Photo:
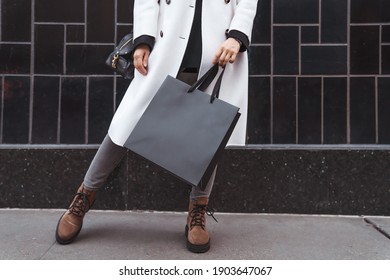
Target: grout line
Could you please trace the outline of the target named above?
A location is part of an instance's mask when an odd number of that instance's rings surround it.
[[[29,93],[30,97],[29,104],[29,124],[28,139],[28,143],[31,144],[32,142],[32,136],[33,116],[33,112],[34,84],[35,62],[35,27],[34,23],[35,19],[35,0],[31,0],[31,38],[30,59],[30,88]]]
[[[322,0],[319,0],[319,26],[318,30],[319,36],[319,44],[323,45],[322,44]]]
[[[321,144],[324,144],[324,90],[324,77],[321,77],[321,109]]]
[[[4,91],[5,83],[5,77],[3,76],[0,81],[1,81],[1,88],[0,105],[0,144],[3,143],[3,132],[4,114],[4,95],[5,89]]]
[[[61,140],[61,112],[62,94],[62,78],[59,78],[59,86],[58,103],[58,108],[57,125],[57,139],[56,143],[59,144],[61,143],[60,138]]]
[[[382,44],[381,46],[382,42],[382,25],[380,25],[379,28],[379,75],[383,74],[382,73]]]
[[[90,77],[87,77],[86,80],[86,86],[85,103],[85,135],[84,144],[88,144],[89,130],[89,91],[90,81]]]
[[[84,43],[87,43],[87,6],[88,8],[87,0],[84,0]]]
[[[296,101],[295,108],[296,109],[295,116],[296,125],[295,130],[295,144],[299,144],[299,94],[298,96],[299,88],[299,78],[300,77],[296,76],[295,81],[295,103]]]
[[[3,6],[2,0],[0,0],[0,42],[2,42],[2,4]],[[0,142],[1,144],[1,140],[0,138]]]
[[[274,144],[274,25],[274,0],[271,0],[270,14],[270,46],[271,44],[270,51],[270,64],[271,62],[270,69],[270,144]]]
[[[390,239],[390,234],[388,233],[373,221],[372,221],[368,218],[364,217],[363,220],[368,224],[372,225],[375,230],[376,230],[383,235],[389,239]]]
[[[376,77],[375,80],[375,143],[378,144],[379,142],[379,114],[378,109],[379,111],[378,96],[378,77]]]
[[[346,110],[347,114],[346,119],[346,127],[347,131],[346,132],[347,144],[351,144],[351,137],[350,116],[350,83],[351,77],[350,68],[350,55],[351,49],[350,45],[351,39],[350,40],[351,24],[351,0],[348,0],[347,5],[347,26],[347,46],[348,44],[347,51],[347,83],[346,102],[346,106],[347,106]]]
[[[64,33],[63,40],[64,38],[63,55],[63,75],[66,75],[67,71],[66,66],[67,47],[67,33],[68,27],[65,23],[64,25],[63,27],[64,27],[63,31],[64,29]]]

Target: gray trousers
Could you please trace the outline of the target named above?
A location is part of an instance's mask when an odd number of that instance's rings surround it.
[[[97,191],[101,189],[110,174],[120,162],[126,153],[127,149],[117,145],[112,142],[108,135],[106,135],[95,156],[90,165],[83,182],[86,190]],[[190,197],[193,201],[199,197],[209,197],[214,183],[216,172],[216,167],[207,185],[203,191],[198,187],[192,187]],[[177,78],[191,85],[195,80],[196,82],[197,74],[195,73],[184,73],[180,72]]]

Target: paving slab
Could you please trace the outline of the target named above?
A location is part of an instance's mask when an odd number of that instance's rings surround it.
[[[18,260],[23,259],[58,259],[62,260],[81,259],[95,260],[102,259],[120,260],[125,259],[135,260],[172,259],[238,259],[299,260],[322,259],[339,260],[345,259],[362,260],[390,259],[390,240],[362,217],[354,216],[323,216],[301,215],[216,213],[218,224],[208,217],[208,225],[211,237],[211,250],[205,254],[194,254],[187,251],[185,244],[184,230],[186,213],[180,212],[90,211],[86,216],[83,229],[76,241],[68,245],[60,245],[55,242],[54,233],[57,222],[63,211],[54,209],[44,210],[0,209],[0,259]],[[390,218],[370,217],[370,219],[386,224]]]

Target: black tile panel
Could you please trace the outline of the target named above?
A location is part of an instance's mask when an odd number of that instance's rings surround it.
[[[117,12],[118,16],[117,19],[118,23],[132,23],[133,21],[133,6],[134,8],[133,0],[117,0]]]
[[[319,27],[317,26],[302,26],[301,29],[301,43],[314,44],[318,44],[319,42]]]
[[[30,77],[14,77],[10,76],[4,78],[4,97],[3,120],[3,143],[8,144],[26,144],[29,140],[29,122],[30,108],[29,110],[30,102]]]
[[[115,13],[114,8],[115,0],[87,0],[88,5],[87,16],[87,42],[98,42],[102,43],[105,42],[110,43],[114,41],[115,35],[114,29],[115,27]]]
[[[76,77],[66,77],[62,79],[61,88],[61,105],[60,128],[60,143],[71,144],[84,144],[85,142],[86,104],[86,78]]]
[[[67,25],[66,28],[66,42],[69,43],[80,43],[84,42],[85,26],[83,25]]]
[[[302,46],[302,54],[301,60],[302,74],[313,75],[324,75],[347,74],[347,47],[341,46]]]
[[[57,141],[58,113],[59,107],[59,77],[43,77],[35,77],[34,82],[33,111],[32,138],[32,144],[55,144]]]
[[[79,75],[102,74],[111,75],[112,71],[104,64],[109,54],[113,51],[115,45],[68,45],[67,48],[66,64],[67,74],[74,75]]]
[[[274,0],[274,23],[300,23],[298,24],[307,23],[319,23],[319,1],[315,0],[296,0],[292,1],[288,0]]]
[[[384,25],[386,26],[382,26],[382,43],[390,43],[390,25]]]
[[[129,86],[130,82],[130,80],[125,79],[119,76],[117,76],[116,81],[117,82],[116,89],[116,94],[115,92],[116,98],[115,96],[116,104],[116,108],[118,107]]]
[[[299,31],[298,27],[274,27],[274,37],[273,52],[274,74],[279,75],[295,75],[299,73]]]
[[[64,25],[36,25],[35,40],[35,73],[40,74],[63,74],[64,40]]]
[[[2,40],[6,41],[17,42],[15,41],[30,42],[31,40],[31,0],[2,0],[0,4],[1,4],[1,26]]]
[[[270,77],[251,77],[249,80],[249,90],[248,113],[247,133],[248,137],[248,144],[270,144],[271,128],[271,121],[270,119],[271,115],[270,108],[271,110],[270,87]]]
[[[350,58],[350,62],[351,74],[379,74],[379,26],[351,26],[351,31]]]
[[[116,44],[118,44],[123,37],[133,31],[133,26],[131,25],[117,25],[117,39]]]
[[[278,77],[273,80],[274,84],[273,89],[273,143],[275,144],[296,143],[296,78],[290,78]]]
[[[352,0],[351,3],[351,23],[371,23],[390,22],[390,12],[389,14],[390,6],[390,1],[386,0],[369,0],[371,1],[363,0]]]
[[[271,0],[261,0],[263,1],[258,1],[257,12],[256,16],[254,20],[254,30],[256,30],[257,31],[252,33],[252,43],[271,43]]]
[[[382,46],[382,59],[381,64],[382,70],[382,74],[390,74],[390,45],[386,45],[388,46]]]
[[[35,0],[35,21],[40,22],[79,22],[84,23],[84,1],[78,0],[55,1],[51,0]]]
[[[389,144],[390,142],[390,85],[390,78],[379,78],[378,81],[378,142],[381,144]]]
[[[375,104],[375,78],[370,78],[351,78],[350,83],[350,115],[351,137],[351,144],[374,144],[376,140]]]
[[[347,43],[347,24],[348,4],[348,0],[321,0],[322,7],[321,26],[321,43]]]
[[[298,81],[298,144],[320,144],[321,142],[321,78],[299,78]]]
[[[100,144],[107,133],[109,125],[111,121],[113,114],[113,78],[90,78],[89,89],[89,103],[88,126],[88,143]]]
[[[250,51],[249,54],[249,74],[252,75],[269,75],[271,72],[270,66],[271,62],[271,48],[268,46],[252,46]]]
[[[323,126],[324,134],[323,136],[324,144],[347,144],[347,94],[346,96],[347,88],[347,78],[340,78],[324,78],[323,109]]]
[[[30,63],[31,51],[31,45],[11,44],[0,44],[0,74],[30,74],[30,69],[31,61]]]

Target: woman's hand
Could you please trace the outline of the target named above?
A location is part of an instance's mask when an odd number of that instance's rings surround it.
[[[214,58],[213,63],[214,64],[218,63],[220,66],[225,67],[227,63],[227,62],[234,63],[235,60],[238,53],[240,49],[240,43],[236,40],[233,38],[229,38],[223,42],[220,47],[220,48]]]
[[[133,62],[135,69],[137,69],[139,73],[141,73],[143,75],[147,75],[148,70],[148,61],[150,53],[150,51],[149,46],[145,44],[142,44],[138,46],[134,52],[133,57]]]

